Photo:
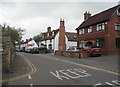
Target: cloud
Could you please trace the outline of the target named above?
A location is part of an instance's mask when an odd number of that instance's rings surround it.
[[[33,36],[42,32],[46,31],[46,30],[48,26],[52,27],[52,29],[56,29],[59,28],[59,22],[60,18],[66,19],[65,20],[66,31],[69,31],[76,32],[75,30],[83,20],[83,16],[85,11],[89,11],[93,14],[95,14],[99,12],[109,8],[117,4],[116,2],[81,2],[71,2],[73,3],[65,2],[3,2],[1,3],[0,4],[0,18],[2,21],[0,20],[0,24],[4,23],[4,22],[9,24],[12,26],[20,27],[24,29],[26,29],[26,36],[25,34],[24,39],[27,38],[33,37]]]

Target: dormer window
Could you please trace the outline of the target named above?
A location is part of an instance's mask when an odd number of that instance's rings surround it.
[[[117,15],[120,16],[120,6],[117,11]]]
[[[74,36],[74,39],[76,39],[76,36]]]
[[[54,36],[54,30],[52,33],[52,36]]]

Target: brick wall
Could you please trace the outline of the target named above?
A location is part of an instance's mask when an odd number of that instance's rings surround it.
[[[89,56],[89,54],[84,51],[55,51],[55,55],[64,56],[64,57],[73,58],[88,58]]]
[[[14,72],[12,71],[13,65],[13,61],[15,53],[14,50],[14,45],[9,35],[4,33],[3,32],[2,39],[3,48],[2,61],[2,65],[3,73],[10,72]]]

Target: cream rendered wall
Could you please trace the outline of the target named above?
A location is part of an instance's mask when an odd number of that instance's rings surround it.
[[[72,41],[68,41],[68,48],[71,46],[77,46],[77,42]]]
[[[54,39],[53,43],[54,47],[54,51],[58,50],[59,38],[59,32],[58,32]]]

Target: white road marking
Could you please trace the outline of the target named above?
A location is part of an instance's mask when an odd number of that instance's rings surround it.
[[[69,75],[69,73],[67,72],[64,71],[66,70],[60,70],[58,71],[67,76],[68,76],[68,77],[73,79],[79,77],[79,75],[72,77],[74,76]]]
[[[67,69],[63,70],[58,70],[54,72],[56,73],[51,72],[49,72],[60,80],[63,80],[63,78],[68,80],[71,79],[76,79],[82,77],[84,77],[93,76],[89,74],[84,70],[80,69]]]
[[[60,75],[58,71],[56,71],[56,74],[52,72],[49,72],[60,80],[64,80],[62,78],[68,79],[69,81],[69,78],[65,76]]]
[[[58,58],[50,58],[48,59],[53,59],[54,60],[63,62],[75,65],[88,68],[90,69],[102,71],[108,73],[115,75],[120,76],[120,74],[116,72],[104,69],[96,67],[90,66],[85,64],[81,64],[67,60]]]
[[[33,87],[33,84],[30,84],[30,87]]]
[[[93,86],[97,87],[98,85],[102,85],[102,83],[98,83]]]
[[[115,85],[109,82],[104,82],[108,85]]]
[[[73,69],[81,73],[81,74],[80,73],[81,77],[93,76],[90,74],[86,73],[86,71],[82,69]],[[81,75],[82,73],[84,75]]]
[[[31,75],[28,75],[28,78],[31,79]]]
[[[120,85],[120,81],[116,80],[115,80],[111,82],[115,84],[117,85]]]
[[[95,87],[99,86],[100,85],[107,85],[116,86],[120,86],[120,81],[118,80],[112,80],[114,81],[100,83],[94,84]]]

